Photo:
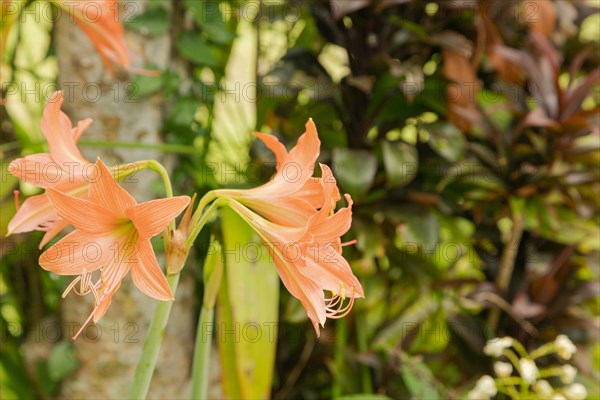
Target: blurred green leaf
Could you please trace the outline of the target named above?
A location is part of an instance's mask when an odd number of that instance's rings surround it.
[[[389,184],[397,186],[405,186],[413,180],[417,174],[418,168],[418,154],[415,147],[402,142],[390,142],[386,141],[382,143],[383,159]]]
[[[412,358],[409,362],[403,362],[400,367],[403,380],[411,394],[417,399],[437,400],[443,398],[433,384],[434,378],[431,372],[424,362]],[[406,361],[407,357],[404,358]]]
[[[27,376],[22,357],[17,343],[11,340],[5,340],[3,337],[0,349],[0,399],[4,400],[31,399],[36,398],[33,388]]]
[[[377,161],[375,155],[369,151],[361,150],[355,150],[343,148],[336,148],[333,152],[334,173],[339,182],[341,187],[347,192],[356,200],[362,199],[369,190],[373,182],[377,169]]]
[[[196,120],[195,116],[201,104],[200,100],[190,96],[185,96],[177,99],[170,114],[167,118],[165,124],[165,128],[176,133],[188,133],[192,130],[192,125]]]
[[[59,382],[77,369],[79,362],[77,358],[72,344],[68,342],[63,341],[53,347],[47,362],[49,377],[54,381]]]
[[[235,33],[231,32],[226,25],[222,14],[219,7],[219,3],[214,1],[208,1],[186,0],[185,4],[187,9],[190,11],[198,25],[206,35],[206,38],[210,41],[219,44],[230,44],[235,38]]]
[[[162,7],[151,7],[146,11],[138,15],[137,15],[125,22],[125,24],[129,29],[134,30],[146,35],[159,35],[168,32],[171,25],[171,19],[168,11]]]
[[[184,32],[176,39],[176,46],[182,56],[183,56],[190,61],[203,66],[214,67],[218,67],[219,64],[212,51],[209,45],[205,43],[199,35],[191,32]]]
[[[373,348],[384,350],[393,348],[397,343],[401,341],[409,334],[412,329],[418,328],[419,324],[429,318],[438,308],[438,302],[432,298],[429,294],[424,294],[419,300],[413,303],[403,312],[401,316],[394,321],[389,325],[380,331],[373,341]]]
[[[163,85],[163,80],[161,76],[149,76],[138,74],[133,78],[130,94],[131,93],[132,98],[138,100],[144,97],[159,91]]]
[[[442,121],[424,125],[423,127],[430,135],[429,145],[439,154],[447,160],[453,162],[459,161],[464,156],[466,148],[466,141],[461,131],[454,125],[448,122],[440,122]]]
[[[222,226],[226,268],[225,273],[228,289],[228,300],[231,311],[231,322],[235,323],[226,329],[234,328],[237,332],[233,347],[235,358],[227,361],[226,366],[236,368],[239,383],[239,388],[242,398],[268,398],[270,393],[273,375],[277,337],[279,286],[279,278],[269,252],[258,239],[251,227],[233,211],[225,207],[222,211]],[[233,335],[226,335],[218,340],[231,340]],[[231,357],[231,350],[226,350],[227,354]]]

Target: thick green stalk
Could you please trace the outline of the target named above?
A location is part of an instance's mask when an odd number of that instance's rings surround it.
[[[160,301],[156,307],[153,318],[150,325],[149,330],[142,349],[142,354],[135,372],[133,384],[130,390],[128,398],[133,399],[145,399],[147,395],[151,380],[156,364],[162,341],[173,303],[173,301]],[[180,274],[175,274],[167,275],[167,279],[172,292],[175,293],[179,282]]]
[[[365,320],[367,316],[363,313],[359,313],[356,317],[356,328],[358,347],[359,351],[366,353],[368,350],[368,342],[366,329],[367,325]],[[373,387],[369,367],[364,364],[360,366],[360,370],[362,389],[363,393],[373,393]]]
[[[220,285],[223,274],[223,266],[222,249],[220,243],[211,238],[212,247],[211,245],[212,252],[207,255],[204,267],[204,296],[197,328],[196,335],[192,374],[192,399],[207,399],[209,371],[214,315],[214,308]]]
[[[197,328],[195,344],[192,377],[192,399],[206,399],[207,395],[209,374],[209,368],[211,349],[212,338],[213,336],[212,332],[214,320],[214,307],[208,309],[202,306]]]
[[[336,399],[342,395],[341,372],[344,367],[344,352],[347,340],[347,323],[346,319],[339,319],[336,323],[337,330],[336,333],[336,340],[334,354],[334,365],[335,365],[332,389],[332,399]]]
[[[155,367],[169,317],[173,303],[173,301],[160,301],[156,308],[142,350],[142,354],[136,369],[132,386],[129,394],[129,398],[136,399],[145,399],[147,394]],[[167,198],[173,197],[173,192],[172,187],[168,173],[162,164],[153,160],[149,160],[140,164],[140,167],[149,169],[158,173],[163,181]],[[180,273],[174,274],[167,274],[167,280],[173,294],[175,295],[177,288],[180,277]],[[168,248],[170,232],[175,226],[175,220],[172,220],[167,228],[163,237],[165,244],[165,248]]]

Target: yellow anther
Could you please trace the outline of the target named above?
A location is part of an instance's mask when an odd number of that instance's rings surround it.
[[[345,301],[346,296],[345,295],[345,288],[342,282],[340,280],[340,295],[343,301],[344,299]]]

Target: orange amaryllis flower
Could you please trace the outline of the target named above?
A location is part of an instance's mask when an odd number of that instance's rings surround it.
[[[155,72],[135,68],[130,65],[129,51],[125,41],[123,25],[119,20],[119,12],[118,3],[114,0],[73,1],[55,0],[55,3],[63,10],[73,17],[76,23],[90,39],[92,43],[97,50],[105,67],[110,75],[114,75],[112,64],[118,65],[122,68],[127,70],[149,74],[155,74]]]
[[[296,146],[288,153],[283,144],[279,142],[275,136],[258,132],[253,133],[276,155],[276,173],[269,182],[261,186],[246,190],[227,189],[214,191],[216,196],[232,198],[256,211],[273,222],[280,224],[294,226],[303,226],[322,204],[323,198],[323,189],[319,182],[321,178],[313,178],[314,166],[320,152],[320,142],[314,122],[310,119],[307,123],[305,133],[299,138]],[[335,193],[339,198],[339,193]]]
[[[82,199],[64,194],[51,188],[47,189],[47,196],[59,215],[76,228],[75,232],[70,233],[41,255],[39,261],[41,267],[60,275],[79,275],[63,293],[63,298],[72,288],[79,296],[92,292],[96,301],[93,311],[74,338],[78,336],[86,324],[93,318],[94,322],[98,322],[106,312],[112,297],[129,271],[136,286],[145,294],[159,300],[172,300],[173,296],[167,281],[159,266],[150,242],[150,238],[162,232],[173,218],[180,214],[190,201],[190,197],[184,196],[150,201],[138,204],[132,196],[119,186],[106,166],[99,159],[96,164],[96,179],[90,183],[88,199]],[[98,269],[100,273],[94,283],[92,274]],[[75,288],[79,282],[80,289]]]
[[[323,198],[319,209],[304,221],[304,226],[287,226],[273,222],[259,215],[237,200],[230,198],[227,204],[254,228],[265,244],[272,252],[272,256],[282,281],[290,293],[301,301],[319,336],[319,324],[323,326],[327,318],[341,318],[349,313],[356,297],[364,297],[362,286],[353,273],[348,263],[341,255],[342,244],[340,238],[350,228],[352,199],[347,195],[348,206],[333,213],[335,205],[339,199],[339,192],[331,170],[325,165],[321,165],[322,177],[318,182]],[[296,218],[297,214],[289,213],[278,216],[279,221],[287,216]],[[331,297],[325,297],[325,291],[331,292]]]
[[[89,178],[94,172],[93,165],[83,157],[76,145],[79,138],[86,128],[91,124],[92,120],[88,119],[81,121],[74,128],[68,117],[60,110],[63,103],[63,91],[57,91],[50,98],[44,110],[41,127],[49,147],[49,153],[39,153],[30,155],[14,160],[9,167],[9,172],[24,181],[43,188],[51,188],[80,197],[87,196]],[[54,211],[45,194],[29,197],[22,205],[8,225],[8,235],[12,234],[37,230],[46,232],[40,244],[40,249],[44,245],[63,229],[68,224]]]

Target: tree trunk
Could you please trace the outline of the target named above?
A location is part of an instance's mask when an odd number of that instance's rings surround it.
[[[156,144],[161,142],[160,133],[164,118],[163,99],[160,93],[138,100],[133,100],[129,94],[132,76],[122,74],[113,79],[108,76],[95,50],[87,38],[75,24],[64,16],[56,27],[56,44],[59,69],[59,85],[65,92],[64,110],[74,122],[90,117],[95,121],[80,139],[133,143]],[[130,278],[126,277],[102,321],[97,326],[86,329],[74,344],[80,366],[77,371],[63,382],[61,398],[126,398],[149,324],[157,301],[142,294],[132,283]],[[149,394],[149,398],[187,398],[194,329],[194,279],[192,274],[184,274],[178,290]],[[131,52],[134,65],[139,66],[150,63],[164,69],[170,62],[172,40],[168,34],[150,37],[127,32],[126,40]],[[162,162],[166,161],[161,153],[153,150],[115,147],[107,149],[83,148],[84,155],[92,162],[99,155],[107,165],[146,159],[157,159]],[[62,311],[63,323],[83,323],[93,307],[91,295],[84,299],[71,293],[64,301]],[[149,200],[155,196],[152,183],[158,180],[157,175],[144,170],[122,185],[139,201]],[[129,1],[121,3],[121,17],[141,12],[146,2]],[[165,257],[159,254],[159,261]]]

